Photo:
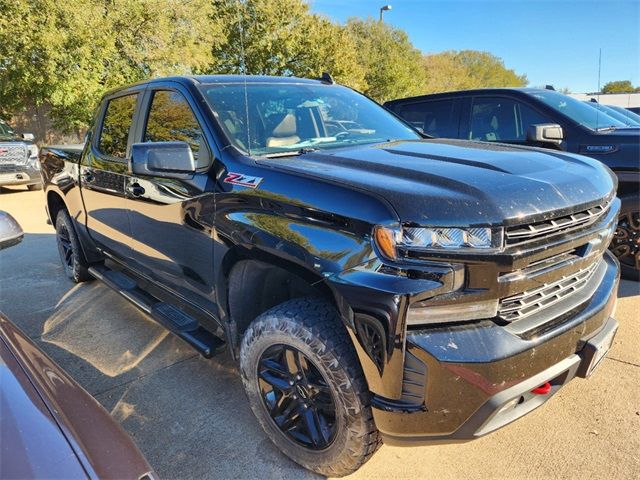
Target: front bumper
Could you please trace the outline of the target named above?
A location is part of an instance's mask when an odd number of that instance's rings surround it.
[[[10,166],[4,166],[4,168],[0,168],[0,186],[24,185],[42,184],[42,180],[39,169],[31,167],[30,165],[12,165]]]
[[[386,443],[397,445],[411,445],[472,440],[504,426],[540,406],[575,376],[586,376],[600,343],[611,340],[618,325],[612,317],[617,297],[618,267],[614,258],[608,252],[603,257],[606,268],[600,284],[587,303],[554,328],[535,337],[520,336],[492,322],[412,332],[406,338],[405,365],[403,380],[403,400],[397,401],[374,396],[373,407],[374,420]],[[550,388],[547,394],[534,394],[530,391],[549,382]],[[407,399],[420,400],[408,405]]]

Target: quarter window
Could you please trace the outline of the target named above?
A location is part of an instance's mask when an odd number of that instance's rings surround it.
[[[104,154],[113,157],[122,159],[126,158],[127,145],[128,141],[129,133],[132,124],[137,98],[137,93],[116,98],[109,100],[105,113],[102,125],[98,146],[99,151]]]
[[[550,120],[527,105],[511,99],[510,98],[480,98],[474,100],[471,118],[471,127],[468,139],[486,141],[519,142],[526,142],[527,130],[529,126],[537,124],[550,123]]]
[[[206,166],[207,160],[206,155],[200,155],[201,150],[206,150],[206,147],[201,147],[203,140],[202,131],[188,103],[182,94],[172,91],[155,91],[153,95],[144,136],[144,142],[164,142],[181,141],[189,144],[199,167]]]

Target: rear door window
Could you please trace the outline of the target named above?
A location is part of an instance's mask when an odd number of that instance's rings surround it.
[[[527,130],[529,126],[539,124],[552,123],[548,118],[522,102],[504,97],[482,97],[474,99],[471,114],[471,123],[469,135],[470,140],[525,143],[527,139]]]
[[[98,143],[98,149],[102,154],[119,159],[125,159],[126,157],[129,134],[132,124],[138,95],[137,93],[115,98],[109,100],[106,108]]]
[[[450,100],[439,100],[414,103],[403,105],[398,108],[398,114],[409,123],[431,136],[441,138],[457,138],[459,121],[458,115],[457,102],[454,98]]]

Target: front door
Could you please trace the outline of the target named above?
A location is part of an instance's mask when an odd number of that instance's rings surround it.
[[[192,303],[209,311],[215,311],[213,266],[214,206],[214,196],[207,172],[211,162],[211,151],[204,137],[200,122],[186,96],[177,89],[162,88],[147,91],[143,106],[143,128],[137,141],[150,142],[183,141],[189,144],[196,159],[198,168],[193,178],[185,180],[148,176],[127,176],[125,187],[131,233],[133,239],[131,255],[133,269]]]
[[[90,235],[100,249],[119,259],[125,259],[129,256],[130,232],[129,220],[126,214],[125,191],[125,184],[133,120],[142,91],[125,91],[105,100],[102,106],[100,118],[94,132],[80,168],[80,180],[82,187],[82,196],[87,215],[86,224]]]
[[[467,139],[474,140],[527,145],[527,130],[531,125],[553,123],[543,114],[526,104],[518,100],[501,96],[479,96],[473,98]]]

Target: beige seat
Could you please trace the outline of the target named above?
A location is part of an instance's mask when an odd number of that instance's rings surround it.
[[[297,129],[296,118],[294,114],[288,112],[274,128],[271,134],[266,140],[266,147],[275,147],[292,145],[299,142],[300,138],[297,134]]]

